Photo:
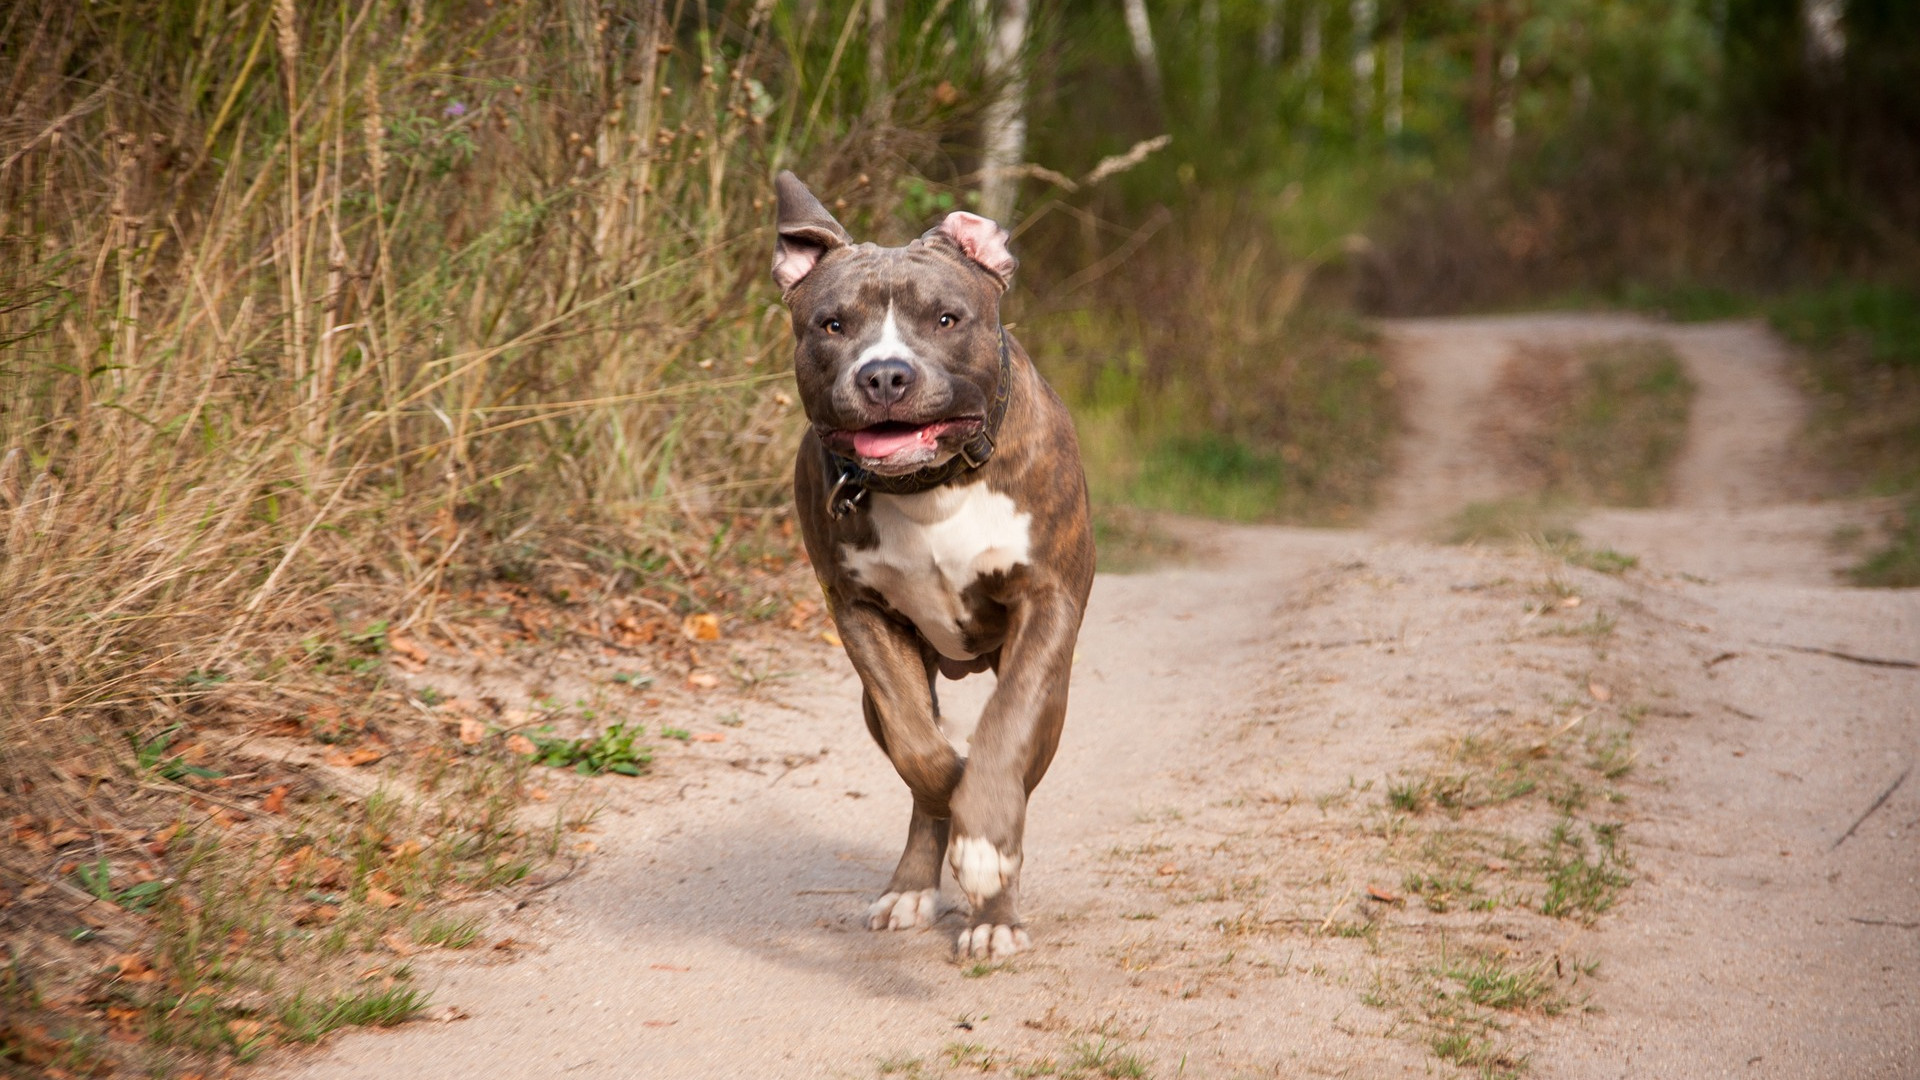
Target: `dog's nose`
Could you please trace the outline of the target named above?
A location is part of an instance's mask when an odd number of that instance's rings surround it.
[[[901,400],[911,389],[917,377],[913,367],[905,361],[897,359],[878,359],[864,364],[856,371],[855,380],[861,392],[876,407],[887,408]]]

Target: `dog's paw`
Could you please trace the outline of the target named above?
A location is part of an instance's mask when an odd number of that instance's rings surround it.
[[[985,838],[962,836],[954,838],[949,848],[949,862],[953,869],[956,882],[976,909],[1003,891],[1018,872],[1020,864],[1020,855],[1006,855]]]
[[[916,928],[930,928],[938,917],[937,889],[886,893],[866,909],[866,920],[870,930],[902,930]]]
[[[1003,960],[1031,947],[1031,938],[1025,929],[1017,926],[987,924],[983,923],[960,931],[956,943],[957,954],[964,959],[995,961]]]

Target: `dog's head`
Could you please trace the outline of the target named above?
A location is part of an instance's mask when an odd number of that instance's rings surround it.
[[[1007,249],[1008,233],[991,220],[958,210],[918,239],[899,249],[856,243],[792,172],[777,176],[778,232],[772,270],[790,311],[796,342],[795,369],[800,396],[808,417],[827,447],[879,475],[901,475],[952,458],[983,426],[1001,378],[999,303],[1018,262]]]

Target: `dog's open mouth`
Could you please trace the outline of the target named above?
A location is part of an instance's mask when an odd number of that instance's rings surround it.
[[[896,421],[888,421],[858,430],[837,430],[824,434],[829,446],[838,452],[856,457],[869,467],[899,464],[918,466],[926,463],[936,454],[941,437],[953,432],[969,431],[983,423],[978,417],[955,417],[919,424]]]

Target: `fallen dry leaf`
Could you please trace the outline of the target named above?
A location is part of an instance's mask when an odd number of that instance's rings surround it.
[[[286,800],[290,790],[287,785],[280,785],[271,790],[261,803],[261,809],[265,812],[275,814],[283,813]]]
[[[131,952],[117,955],[109,960],[109,966],[115,969],[122,979],[134,980],[150,972],[151,968],[139,954]]]
[[[1570,609],[1579,607],[1583,601],[1582,597],[1578,595],[1572,595],[1561,600],[1560,606],[1564,608]]]
[[[460,718],[458,738],[463,745],[473,746],[479,744],[486,736],[486,725],[477,719],[470,717]]]
[[[819,606],[804,599],[793,604],[788,625],[791,630],[801,630],[819,610]]]
[[[718,616],[708,613],[688,615],[682,624],[681,631],[684,637],[692,641],[701,642],[711,642],[719,640],[721,636]]]
[[[391,909],[398,906],[403,902],[400,896],[376,886],[370,886],[365,897],[369,903],[384,909]]]
[[[1398,904],[1404,901],[1403,896],[1381,886],[1369,885],[1367,889],[1367,896],[1376,901],[1391,904]]]
[[[551,793],[546,789],[539,787],[533,787],[528,790],[528,796],[535,801],[548,801],[551,797]]]
[[[1160,866],[1157,871],[1158,876],[1171,876],[1179,873],[1180,868],[1175,863],[1167,863]]]
[[[235,1043],[244,1044],[260,1035],[265,1028],[264,1022],[256,1020],[231,1020],[226,1024],[228,1031]]]
[[[390,951],[402,957],[410,956],[419,951],[417,946],[412,943],[399,930],[392,930],[380,938],[380,943]]]
[[[662,963],[654,963],[649,966],[655,970],[682,973],[692,971],[691,967],[687,966],[680,966]]]
[[[506,740],[506,747],[513,753],[524,755],[529,755],[536,752],[537,748],[533,741],[523,735],[515,733]]]
[[[1588,693],[1596,700],[1603,703],[1608,702],[1612,699],[1613,693],[1606,685],[1596,682],[1589,682]]]
[[[643,1022],[643,1026],[653,1028],[662,1028],[672,1026],[678,1022],[674,1020],[647,1020]]]
[[[470,1018],[470,1013],[454,1005],[448,1005],[423,1015],[423,1019],[432,1022],[450,1023]]]
[[[719,732],[702,732],[691,735],[691,741],[695,742],[710,743],[715,743],[724,742],[726,738],[726,734]]]
[[[384,748],[367,746],[348,751],[332,751],[326,755],[325,760],[327,764],[339,767],[359,767],[379,761],[387,754]]]
[[[843,642],[839,635],[833,630],[829,629],[822,632],[820,636],[822,641],[834,647],[843,647]]]
[[[337,919],[340,913],[340,907],[332,904],[318,903],[309,907],[296,918],[296,923],[305,924],[316,924],[326,925]]]
[[[688,675],[687,683],[690,688],[704,690],[715,689],[719,684],[719,678],[712,674],[704,672],[693,672]]]
[[[409,638],[398,635],[390,634],[387,639],[389,647],[395,652],[420,665],[424,666],[430,660],[430,655],[425,648]]]

